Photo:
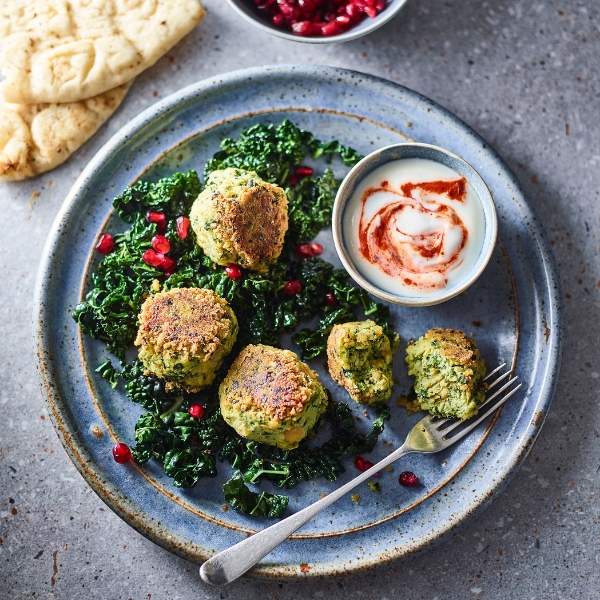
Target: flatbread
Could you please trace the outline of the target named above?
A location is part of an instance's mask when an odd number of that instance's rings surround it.
[[[130,83],[81,102],[62,104],[44,104],[28,105],[0,103],[0,181],[15,181],[25,179],[54,168],[63,162],[95,133],[98,129],[117,109],[130,87]]]
[[[0,69],[5,78],[0,87],[0,91],[5,102],[23,104],[78,102],[101,94],[124,84],[152,65],[195,27],[206,14],[198,0],[12,0],[0,1]]]

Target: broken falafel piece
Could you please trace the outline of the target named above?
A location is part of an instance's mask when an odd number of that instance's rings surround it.
[[[487,386],[483,380],[486,371],[484,362],[474,340],[458,330],[437,328],[428,331],[416,341],[408,345],[406,352],[406,360],[408,367],[408,374],[415,377],[416,401],[422,410],[428,410],[432,415],[449,418],[468,419],[476,414],[480,405],[484,402]]]
[[[331,377],[348,391],[352,399],[361,404],[375,404],[386,402],[390,397],[393,385],[392,368],[393,370],[392,351],[389,338],[385,334],[382,327],[371,320],[334,325],[327,341],[328,366]]]

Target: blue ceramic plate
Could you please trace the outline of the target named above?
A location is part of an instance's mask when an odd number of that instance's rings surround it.
[[[510,480],[532,447],[549,408],[559,368],[562,329],[559,282],[547,239],[538,219],[508,168],[480,137],[443,108],[405,88],[368,75],[326,67],[282,66],[236,72],[200,82],[152,106],[116,135],[87,166],[66,199],[49,237],[38,276],[34,321],[41,382],[55,428],[72,460],[89,484],[115,512],[145,536],[178,555],[199,563],[269,523],[227,509],[220,490],[231,469],[223,464],[217,478],[201,480],[193,490],[176,489],[158,466],[117,465],[110,454],[116,439],[133,445],[133,426],[142,408],[128,401],[122,389],[113,390],[93,370],[107,355],[103,344],[83,337],[69,315],[88,287],[98,256],[92,250],[99,232],[124,227],[111,213],[111,197],[141,177],[152,180],[179,170],[202,169],[205,160],[217,150],[221,139],[257,122],[276,123],[287,117],[325,140],[338,139],[365,154],[378,147],[411,139],[441,146],[463,157],[481,174],[492,192],[498,212],[499,237],[494,254],[485,272],[467,292],[441,305],[423,308],[392,306],[393,321],[404,342],[395,359],[395,375],[400,382],[393,391],[391,420],[370,459],[375,461],[399,445],[419,415],[409,416],[395,401],[411,387],[403,360],[405,343],[433,327],[453,327],[473,334],[489,366],[511,360],[525,385],[497,418],[448,451],[432,456],[411,455],[380,475],[381,494],[360,487],[358,504],[347,496],[319,516],[264,559],[252,573],[256,577],[295,580],[360,571],[412,555],[441,542],[481,511]],[[294,512],[340,484],[317,480],[291,489],[289,510]],[[312,365],[339,400],[349,399],[330,379],[320,359]],[[413,470],[423,483],[419,488],[399,487],[399,472]],[[337,262],[330,230],[318,237],[325,247],[324,258]],[[350,459],[342,483],[357,474]],[[368,426],[361,409],[354,407],[363,427]],[[339,176],[346,171],[340,164],[333,164]]]

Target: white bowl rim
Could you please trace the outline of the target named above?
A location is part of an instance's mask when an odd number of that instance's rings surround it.
[[[238,4],[239,0],[227,0],[230,6],[241,16],[247,21],[253,24],[263,31],[287,40],[301,43],[324,44],[340,43],[353,40],[368,34],[384,25],[397,15],[400,11],[407,4],[408,0],[399,0],[397,5],[388,7],[373,19],[370,24],[362,28],[358,26],[338,35],[329,37],[308,37],[298,36],[270,25],[251,14],[250,10],[246,11]]]
[[[351,169],[342,182],[338,190],[334,203],[332,219],[332,230],[334,244],[339,257],[344,267],[355,282],[371,294],[381,299],[394,304],[409,306],[429,306],[442,303],[455,297],[463,292],[474,283],[484,270],[488,264],[494,251],[498,228],[497,217],[494,200],[488,186],[473,166],[461,157],[441,147],[430,144],[415,142],[404,142],[385,146],[374,151],[365,156]],[[479,188],[484,194],[477,194],[485,215],[485,229],[481,252],[475,265],[476,269],[469,272],[469,276],[446,292],[432,298],[427,296],[419,297],[394,294],[381,289],[363,276],[354,264],[344,243],[343,226],[343,215],[347,204],[351,197],[347,192],[348,183],[356,172],[362,169],[380,155],[397,147],[421,147],[441,153],[465,165],[472,174],[468,177],[464,175],[469,182],[476,180]],[[394,160],[404,160],[396,158]]]

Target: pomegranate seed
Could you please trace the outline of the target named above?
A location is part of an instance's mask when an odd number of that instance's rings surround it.
[[[346,14],[354,21],[352,22],[357,22],[360,20],[361,16],[361,10],[359,6],[351,3],[351,4],[346,5]]]
[[[145,263],[151,266],[158,267],[160,266],[165,258],[163,254],[157,252],[153,249],[148,249],[142,256],[142,258]]]
[[[321,244],[317,243],[311,243],[310,246],[313,253],[313,255],[318,255],[322,254],[323,250],[323,246]]]
[[[328,37],[337,35],[342,32],[338,25],[333,21],[327,23],[321,27],[321,31],[322,35]]]
[[[196,404],[192,404],[188,410],[188,414],[194,418],[195,419],[201,419],[204,413],[204,408],[200,405]]]
[[[325,302],[328,306],[332,307],[337,305],[338,301],[336,296],[335,293],[330,291],[325,294]]]
[[[311,167],[305,166],[298,166],[295,171],[295,174],[300,177],[305,177],[310,176],[313,174],[313,170]]]
[[[103,234],[98,242],[96,246],[96,250],[100,253],[105,255],[111,252],[114,248],[114,241],[113,237],[109,234]]]
[[[303,13],[305,14],[314,12],[316,9],[316,5],[314,1],[312,0],[298,0],[298,5]]]
[[[157,231],[160,235],[166,233],[167,227],[167,220],[166,216],[163,212],[153,211],[148,211],[146,218],[149,223],[155,223],[157,226]]]
[[[357,24],[367,15],[373,17],[385,9],[386,4],[385,0],[254,0],[257,9],[265,15],[268,21],[277,27],[287,28],[297,35],[302,36],[320,35],[325,36],[335,36]],[[298,182],[299,178],[308,176],[308,171],[303,174],[302,169],[290,177],[289,184],[295,186]]]
[[[376,7],[368,6],[363,9],[363,12],[369,16],[369,17],[374,18],[377,16],[377,12],[375,8]]]
[[[289,280],[284,287],[284,291],[287,295],[292,296],[299,294],[303,290],[302,285],[300,281],[296,280]]]
[[[187,237],[188,231],[190,224],[190,219],[184,216],[177,217],[176,223],[178,236],[182,239],[184,239]]]
[[[365,471],[366,470],[365,465],[365,461],[363,457],[361,456],[356,456],[354,461],[354,465],[357,469],[361,471]]]
[[[242,272],[241,268],[237,265],[230,265],[224,269],[227,276],[233,280],[236,280],[242,276]]]
[[[374,463],[370,461],[366,460],[364,462],[364,470],[367,470],[374,466]],[[374,473],[373,476],[378,476],[378,473]]]
[[[173,258],[164,256],[162,260],[158,267],[170,276],[175,271],[177,264]]]
[[[311,244],[307,243],[302,243],[295,246],[295,252],[299,258],[309,258],[313,256],[314,252],[311,246]]]
[[[160,234],[153,237],[151,241],[153,249],[158,253],[167,254],[170,250],[170,243],[166,237]]]
[[[299,179],[295,174],[291,174],[288,179],[289,185],[293,187],[297,185],[299,181]]]
[[[399,474],[399,483],[406,487],[411,487],[415,486],[419,484],[419,480],[417,476],[412,472],[406,471]]]
[[[115,461],[120,464],[123,464],[129,461],[132,457],[131,451],[127,444],[122,443],[118,443],[113,447],[112,452]]]
[[[313,24],[307,20],[292,23],[292,32],[300,36],[310,36],[313,32]],[[296,185],[298,181],[296,174],[290,176],[290,185]]]

